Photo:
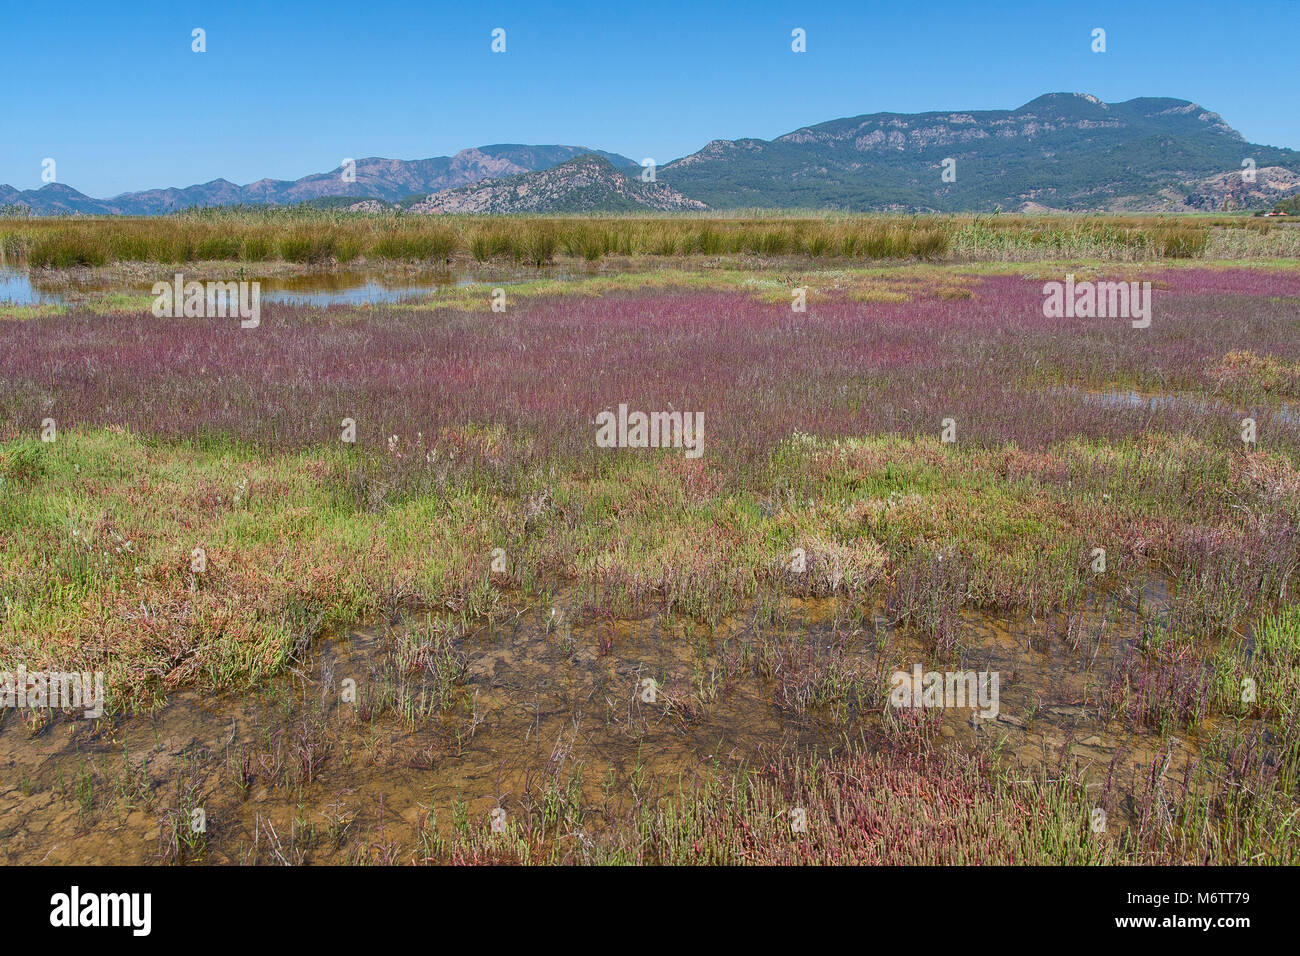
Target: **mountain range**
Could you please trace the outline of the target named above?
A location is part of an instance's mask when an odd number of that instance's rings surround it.
[[[263,180],[240,187],[223,179],[182,189],[148,190],[97,201],[59,183],[24,192],[0,184],[0,206],[26,206],[35,214],[156,214],[202,205],[316,203],[364,209],[406,208],[418,213],[471,212],[491,213],[763,208],[912,212],[1007,211],[1206,211],[1266,207],[1300,191],[1300,151],[1249,143],[1217,114],[1186,100],[1144,97],[1113,104],[1080,92],[1043,95],[1014,110],[869,114],[801,128],[774,139],[714,140],[700,150],[658,168],[653,182],[640,181],[636,162],[618,154],[574,146],[496,145],[464,150],[454,156],[412,161],[376,158],[357,160],[351,180],[341,167],[293,181]]]
[[[1281,182],[1284,195],[1300,170],[1300,152],[1248,143],[1217,114],[1184,100],[1145,97],[1111,105],[1087,94],[1046,94],[1015,110],[907,114],[877,113],[802,128],[772,140],[719,140],[659,170],[659,178],[718,209],[755,206],[941,212],[1045,207],[1072,210],[1172,210],[1204,208],[1233,185],[1260,188],[1239,190],[1243,198],[1261,203],[1278,200],[1265,183]],[[1245,159],[1254,160],[1255,182],[1213,183],[1214,177],[1235,173],[1239,182]],[[1259,171],[1276,167],[1293,174],[1261,177]],[[953,181],[944,181],[945,160],[952,160]]]
[[[50,215],[84,214],[157,215],[196,206],[253,205],[285,205],[349,197],[354,201],[374,199],[392,203],[494,178],[548,169],[576,157],[593,154],[606,158],[614,167],[640,169],[634,161],[618,154],[583,147],[504,144],[462,150],[456,155],[409,161],[374,157],[356,160],[345,179],[343,165],[328,172],[314,174],[292,181],[264,179],[242,186],[220,179],[184,188],[169,188],[126,193],[104,200],[93,199],[59,182],[21,192],[8,185],[0,185],[0,205],[27,205],[34,213]]]

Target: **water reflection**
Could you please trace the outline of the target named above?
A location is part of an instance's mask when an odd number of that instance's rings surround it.
[[[378,272],[336,271],[284,277],[259,278],[254,275],[239,277],[260,281],[262,302],[323,307],[334,305],[371,305],[408,301],[431,295],[449,287],[487,284],[507,286],[521,279],[459,274],[451,270],[439,270],[400,276]],[[65,283],[53,288],[42,288],[26,269],[0,264],[0,306],[23,306],[67,303],[71,293],[122,291],[150,295],[153,282],[114,286],[107,284],[71,286]],[[553,273],[542,273],[552,278],[563,277]]]
[[[44,304],[59,301],[58,297],[50,295],[34,288],[26,271],[0,265],[0,305],[23,306]]]

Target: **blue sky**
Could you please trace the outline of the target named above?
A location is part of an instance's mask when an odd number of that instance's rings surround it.
[[[1085,91],[1112,102],[1143,95],[1185,97],[1216,111],[1251,141],[1300,149],[1300,85],[1291,49],[1300,31],[1300,1],[1254,0],[1248,4],[1196,2],[874,2],[827,3],[743,2],[467,3],[321,0],[308,4],[230,2],[122,2],[38,4],[11,0],[0,15],[0,181],[21,189],[41,186],[41,160],[55,158],[58,179],[93,196],[227,178],[242,184],[263,177],[290,179],[336,167],[344,157],[424,158],[498,142],[586,145],[665,163],[716,138],[772,137],[828,119],[879,111],[1013,108],[1044,92]],[[807,53],[791,53],[790,33],[797,26],[807,31]],[[191,29],[206,29],[207,53],[191,53]],[[1091,52],[1091,30],[1107,29],[1107,53]],[[506,29],[507,52],[491,53],[491,30]]]

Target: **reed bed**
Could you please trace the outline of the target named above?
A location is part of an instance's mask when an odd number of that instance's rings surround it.
[[[1116,216],[773,216],[519,217],[375,215],[274,210],[212,210],[150,218],[0,218],[0,256],[40,268],[96,267],[121,262],[187,263],[192,261],[283,262],[334,265],[383,260],[441,263],[458,256],[482,262],[502,260],[542,266],[561,258],[594,262],[613,257],[687,257],[712,256],[803,257],[820,260],[924,260],[963,261],[1076,257],[1133,260],[1300,255],[1300,230],[1255,219]]]

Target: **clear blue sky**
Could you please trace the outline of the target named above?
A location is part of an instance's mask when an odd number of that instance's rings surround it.
[[[586,145],[665,163],[718,138],[771,137],[820,121],[878,111],[1013,108],[1045,92],[1080,91],[1114,101],[1145,95],[1189,98],[1219,113],[1252,142],[1300,148],[1300,83],[1293,53],[1300,30],[1300,1],[1256,0],[1249,2],[947,2],[707,2],[411,2],[407,0],[328,0],[299,4],[267,2],[33,2],[6,0],[0,21],[0,183],[39,188],[42,158],[56,159],[58,179],[95,197],[152,187],[189,185],[223,176],[240,184],[264,177],[290,179],[336,167],[344,157],[424,158],[497,142]],[[789,35],[796,26],[807,30],[807,54],[792,54]],[[507,30],[507,53],[492,54],[490,32],[497,26]],[[1107,53],[1090,52],[1092,28],[1107,29]],[[191,53],[191,29],[206,29],[207,53]]]

